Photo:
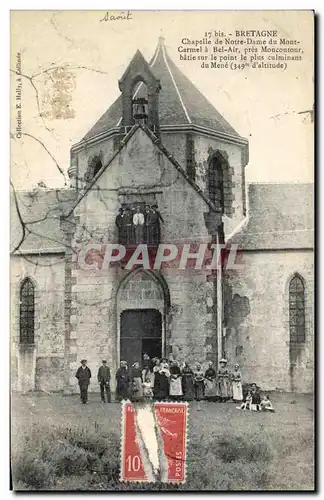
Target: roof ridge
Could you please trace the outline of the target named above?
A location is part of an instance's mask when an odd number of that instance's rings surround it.
[[[192,123],[185,105],[182,98],[179,90],[173,75],[170,68],[168,61],[167,62],[166,51],[164,45],[161,45],[162,50],[162,54],[166,65],[171,77],[173,83],[175,88],[181,104],[184,111],[187,119],[189,123]]]
[[[205,95],[196,85],[196,84],[192,82],[188,76],[184,73],[181,70],[175,63],[171,58],[167,52],[166,53],[166,57],[168,61],[169,66],[172,66],[177,73],[178,71],[178,76],[179,76],[184,79],[187,85],[191,86],[192,89],[198,94],[200,99],[201,99],[212,108],[213,113],[216,113],[232,130],[235,134],[235,135],[239,135],[229,122],[224,117],[212,103]]]

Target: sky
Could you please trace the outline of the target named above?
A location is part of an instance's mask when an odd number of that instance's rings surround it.
[[[11,75],[11,179],[17,189],[30,189],[42,180],[49,187],[62,187],[65,182],[57,166],[66,172],[69,166],[70,147],[81,139],[120,94],[118,81],[138,48],[148,61],[153,56],[160,35],[164,35],[166,50],[174,62],[231,124],[238,133],[249,140],[250,158],[246,171],[247,182],[313,182],[313,124],[309,113],[303,113],[313,108],[313,20],[311,12],[301,11],[131,11],[129,19],[104,22],[105,11],[16,11],[11,13],[11,69],[15,70],[18,52],[21,59],[21,71],[26,77],[22,79],[21,117],[23,136],[18,138],[15,130],[17,122],[16,90],[19,83],[13,70]],[[206,31],[214,30],[228,32],[252,29],[278,30],[281,36],[298,40],[303,51],[303,61],[292,61],[286,71],[275,69],[258,70],[250,68],[234,71],[227,69],[202,69],[198,61],[181,61],[177,50],[183,37],[201,39]],[[46,99],[53,83],[50,68],[68,65],[73,76],[70,96],[74,117],[55,120],[45,114],[49,109]],[[109,12],[110,17],[121,12]]]

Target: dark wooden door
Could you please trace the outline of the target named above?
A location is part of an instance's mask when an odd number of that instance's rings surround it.
[[[120,359],[127,361],[129,365],[137,361],[141,364],[144,352],[145,352],[151,357],[155,356],[162,357],[162,320],[161,313],[155,309],[141,309],[139,310],[126,310],[122,312],[121,317],[120,340]]]

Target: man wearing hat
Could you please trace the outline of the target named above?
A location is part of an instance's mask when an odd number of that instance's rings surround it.
[[[102,366],[99,367],[97,378],[100,385],[101,400],[104,404],[105,402],[105,391],[106,389],[107,401],[109,404],[111,401],[110,380],[110,370],[108,366],[107,367],[107,362],[104,358],[104,360],[102,360]]]
[[[87,365],[87,360],[83,359],[82,361],[81,359],[81,365],[78,369],[75,376],[78,380],[80,391],[81,403],[83,404],[87,404],[88,400],[88,388],[90,381],[91,376],[91,372],[88,366]]]
[[[164,221],[159,211],[158,212],[158,207],[155,203],[151,208],[151,212],[148,218],[148,231],[149,239],[148,243],[155,245],[160,243],[160,220],[163,224]]]

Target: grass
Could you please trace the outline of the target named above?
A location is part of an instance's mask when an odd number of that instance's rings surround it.
[[[14,490],[134,490],[138,489],[233,490],[269,490],[282,491],[301,490],[310,491],[314,489],[313,415],[312,396],[304,395],[275,394],[271,398],[274,402],[277,413],[271,414],[238,411],[233,403],[223,404],[202,403],[202,411],[197,412],[196,403],[190,404],[188,437],[187,482],[182,486],[163,485],[127,484],[119,482],[120,464],[120,404],[100,405],[98,394],[91,394],[89,404],[85,406],[80,404],[77,396],[48,395],[31,393],[24,396],[15,394],[12,399],[12,475]]]

